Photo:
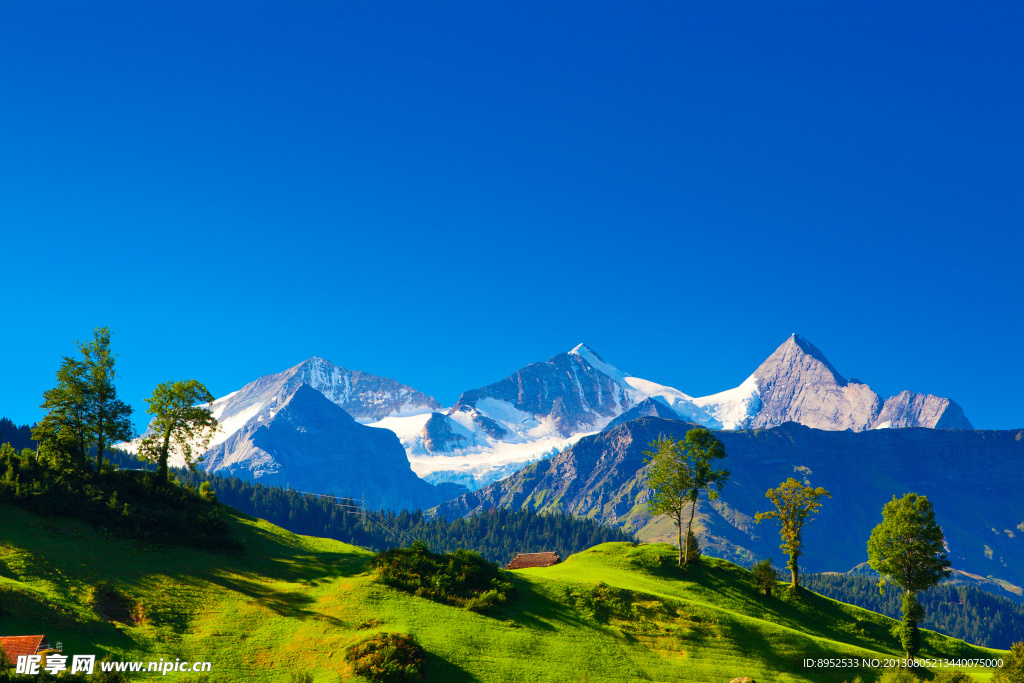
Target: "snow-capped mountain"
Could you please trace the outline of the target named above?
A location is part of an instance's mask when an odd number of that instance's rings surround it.
[[[370,506],[415,509],[452,497],[459,488],[451,485],[436,487],[414,475],[403,448],[393,433],[359,424],[392,416],[429,415],[441,406],[435,399],[393,380],[341,367],[316,356],[282,372],[264,376],[215,401],[210,406],[219,425],[199,467],[209,472],[219,472],[272,486],[284,486],[315,493],[330,493],[362,499]],[[185,466],[182,458],[172,455],[170,465]],[[134,453],[138,441],[120,446]]]
[[[532,462],[560,453],[584,436],[644,416],[670,417],[720,430],[772,427],[790,421],[825,430],[862,430],[889,427],[973,428],[959,407],[948,399],[906,391],[884,402],[865,384],[843,378],[818,349],[794,333],[739,386],[710,396],[694,397],[674,388],[633,376],[616,368],[583,343],[542,363],[534,363],[493,384],[467,392],[446,412],[387,418],[371,424],[396,431],[416,472],[431,482],[458,482],[473,490],[504,477]]]
[[[530,364],[498,382],[465,393],[446,411],[435,399],[397,381],[343,368],[315,357],[280,373],[265,376],[213,402],[211,408],[221,425],[202,466],[209,471],[223,470],[258,481],[308,486],[321,493],[325,482],[357,482],[363,474],[345,479],[344,471],[361,472],[349,455],[331,461],[340,446],[329,439],[312,440],[302,435],[305,431],[353,431],[349,416],[371,428],[395,432],[413,472],[432,484],[459,484],[473,490],[510,475],[530,463],[559,454],[585,436],[642,417],[670,418],[721,430],[774,427],[790,421],[818,429],[859,431],[890,427],[973,428],[959,407],[949,399],[906,391],[884,401],[865,384],[842,377],[817,348],[794,334],[736,388],[703,397],[693,397],[675,388],[633,376],[616,368],[583,343],[546,361]],[[292,405],[285,421],[293,433],[286,445],[267,447],[265,431],[299,387],[311,388],[340,410],[306,415]],[[382,456],[370,448],[364,457],[368,462]],[[409,502],[431,495],[407,492]],[[321,473],[310,481],[303,469]],[[316,453],[314,443],[334,451]],[[308,397],[300,405],[312,410]]]
[[[416,416],[389,418],[371,425],[395,430],[407,450],[413,470],[431,482],[454,481],[474,489],[511,474],[527,464],[554,455],[578,441],[582,436],[600,431],[615,419],[645,406],[650,414],[666,415],[718,429],[736,429],[758,406],[755,384],[748,382],[733,390],[702,398],[694,398],[676,389],[633,376],[616,368],[583,343],[542,363],[534,363],[493,384],[464,393],[449,411]]]
[[[428,414],[441,407],[437,400],[394,380],[344,368],[318,357],[313,357],[282,372],[263,376],[236,391],[215,400],[210,406],[220,426],[211,448],[225,441],[262,411],[278,404],[283,396],[302,383],[315,389],[359,422],[371,422],[390,416]]]
[[[416,476],[411,470],[403,448],[393,433],[359,424],[343,409],[308,383],[287,384],[263,405],[260,410],[226,438],[206,451],[202,465],[204,469],[250,480],[270,486],[282,486],[313,493],[328,493],[362,500],[370,507],[395,509],[424,507],[446,500],[455,494],[452,487],[435,487]]]

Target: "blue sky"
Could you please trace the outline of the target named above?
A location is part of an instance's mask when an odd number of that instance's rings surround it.
[[[904,388],[953,397],[980,429],[1024,427],[1024,365],[1021,361],[1024,225],[1024,46],[1018,36],[1024,13],[1020,3],[665,3],[123,2],[65,3],[11,0],[0,5],[0,291],[7,325],[0,339],[0,415],[31,422],[63,356],[101,324],[113,329],[122,393],[144,424],[144,399],[159,381],[197,377],[218,396],[314,355],[410,384],[450,405],[460,394],[584,341],[620,369],[700,396],[737,385],[793,331],[809,338],[844,373],[888,396]]]

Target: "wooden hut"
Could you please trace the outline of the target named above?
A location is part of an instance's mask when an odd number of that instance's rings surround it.
[[[518,569],[534,567],[548,567],[562,561],[557,552],[541,552],[539,553],[522,553],[518,554],[506,565],[506,569]]]
[[[16,664],[19,656],[28,656],[37,654],[42,650],[48,647],[44,635],[34,635],[30,636],[12,636],[0,637],[0,649],[6,654],[7,658],[12,664]]]

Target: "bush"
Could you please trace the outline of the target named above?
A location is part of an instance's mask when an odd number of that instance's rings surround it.
[[[701,548],[698,540],[692,530],[688,530],[685,541],[685,555],[687,559],[687,564],[699,564],[701,560]]]
[[[940,672],[933,681],[933,683],[975,683],[975,681],[970,675],[963,671],[957,671],[953,672]]]
[[[144,621],[144,614],[141,606],[106,582],[101,580],[93,589],[91,604],[96,614],[105,621],[119,622],[131,625],[135,625]]]
[[[765,591],[766,597],[771,597],[771,592],[778,581],[778,573],[772,562],[771,557],[756,563],[751,569],[753,583],[759,588]]]
[[[371,567],[376,568],[378,582],[414,595],[447,604],[452,604],[483,613],[499,607],[516,593],[511,581],[503,580],[504,572],[495,564],[487,562],[479,553],[462,549],[446,554],[431,553],[426,543],[418,541],[408,548],[387,550],[380,553],[371,561]]]
[[[564,589],[566,601],[578,611],[589,614],[598,623],[607,624],[613,618],[630,618],[633,596],[629,591],[609,586],[602,581],[592,585],[584,587],[568,586]]]
[[[347,648],[345,658],[353,667],[354,672],[371,680],[384,683],[403,683],[423,680],[423,671],[425,654],[423,648],[416,643],[410,635],[397,633],[380,633],[370,639]]]

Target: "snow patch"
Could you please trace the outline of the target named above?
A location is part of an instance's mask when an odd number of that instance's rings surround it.
[[[693,399],[693,403],[702,408],[721,425],[720,429],[740,429],[756,414],[760,407],[760,395],[756,377],[752,375],[737,387],[708,396]]]

